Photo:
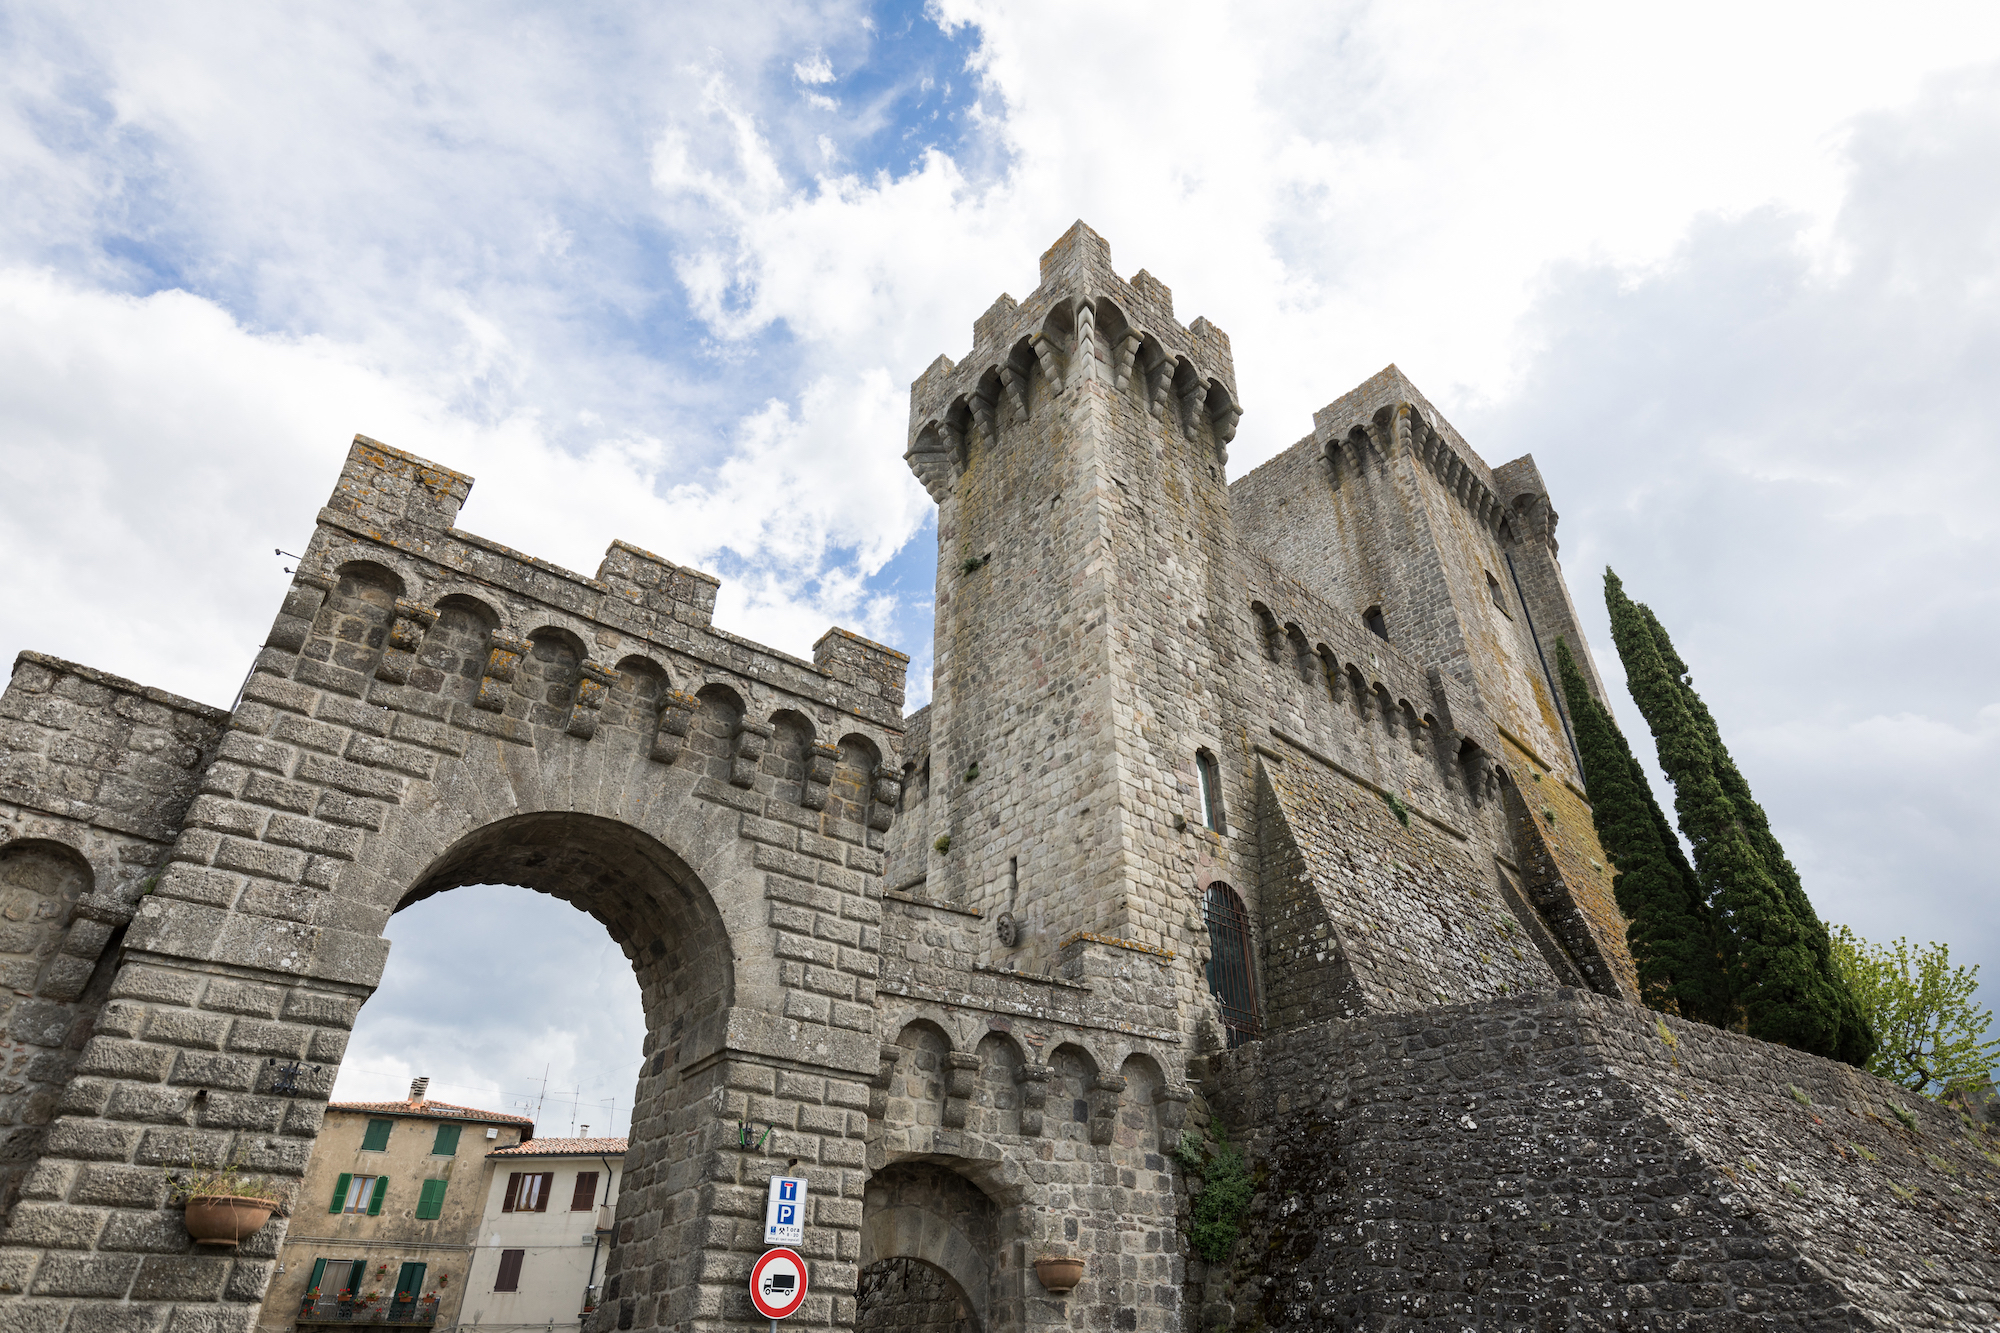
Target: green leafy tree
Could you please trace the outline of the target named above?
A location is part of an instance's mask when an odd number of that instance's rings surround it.
[[[1614,867],[1613,892],[1629,923],[1627,938],[1636,965],[1642,1000],[1652,1007],[1723,1026],[1734,1016],[1716,926],[1697,876],[1651,790],[1645,774],[1608,710],[1591,694],[1565,641],[1557,640],[1557,666],[1589,789],[1593,821],[1600,841]]]
[[[1888,945],[1873,945],[1841,925],[1831,935],[1835,961],[1880,1038],[1880,1046],[1867,1064],[1869,1071],[1936,1100],[1958,1086],[1983,1083],[2000,1061],[2000,1038],[1987,1038],[1994,1014],[1975,1005],[1978,967],[1951,966],[1948,945],[1933,942],[1919,950],[1900,937]]]
[[[1730,983],[1750,1035],[1863,1066],[1875,1050],[1874,1034],[1832,959],[1827,932],[1801,891],[1789,893],[1784,880],[1797,881],[1788,861],[1775,869],[1766,859],[1783,853],[1720,741],[1718,729],[1689,682],[1685,668],[1649,610],[1627,599],[1615,574],[1607,569],[1605,586],[1613,633],[1632,696],[1654,737],[1660,765],[1673,786],[1680,828],[1690,843],[1701,891],[1721,927]]]

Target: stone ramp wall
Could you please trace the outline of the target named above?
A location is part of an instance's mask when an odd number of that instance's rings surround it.
[[[1945,1110],[1844,1066],[1566,988],[1539,995],[1322,1024],[1211,1059],[1205,1088],[1223,1118],[1247,1137],[1262,1186],[1231,1264],[1189,1265],[1201,1329],[1975,1328],[2000,1323],[2000,1156],[1991,1137]]]

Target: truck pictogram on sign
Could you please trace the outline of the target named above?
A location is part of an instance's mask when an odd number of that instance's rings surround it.
[[[754,1263],[750,1278],[750,1292],[753,1305],[759,1314],[773,1320],[789,1317],[801,1307],[807,1293],[808,1279],[803,1259],[795,1252],[786,1248],[768,1250]]]

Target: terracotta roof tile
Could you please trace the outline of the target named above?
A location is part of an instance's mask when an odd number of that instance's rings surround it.
[[[534,1121],[527,1118],[426,1099],[422,1101],[403,1100],[383,1102],[343,1102],[329,1103],[329,1109],[368,1113],[419,1116],[438,1119],[453,1119],[532,1126]]]
[[[628,1147],[628,1137],[610,1138],[548,1138],[532,1139],[517,1145],[491,1151],[487,1157],[525,1157],[571,1155],[613,1156],[625,1153]]]

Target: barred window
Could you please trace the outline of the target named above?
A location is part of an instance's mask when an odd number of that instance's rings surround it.
[[[1208,889],[1205,902],[1205,916],[1211,947],[1207,971],[1208,987],[1219,1003],[1229,1045],[1230,1049],[1262,1035],[1257,1006],[1248,917],[1240,897],[1227,884],[1215,883]]]

